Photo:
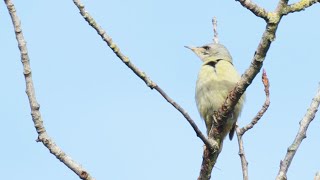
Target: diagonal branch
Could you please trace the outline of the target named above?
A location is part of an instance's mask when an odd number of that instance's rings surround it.
[[[248,163],[246,159],[244,148],[242,137],[244,136],[240,134],[240,130],[241,130],[237,125],[236,130],[236,132],[238,141],[239,149],[239,153],[238,153],[240,157],[241,163],[242,168],[243,180],[248,180]]]
[[[280,169],[276,178],[276,180],[285,180],[287,179],[286,175],[290,165],[294,157],[294,156],[298,149],[301,143],[306,137],[306,132],[308,128],[309,125],[314,118],[319,106],[320,102],[320,87],[319,87],[317,92],[312,101],[311,104],[302,120],[299,122],[300,126],[297,134],[292,144],[288,147],[287,152],[285,157],[280,163]]]
[[[268,12],[263,8],[259,6],[250,0],[237,0],[235,1],[239,1],[241,5],[249,10],[254,14],[259,17],[263,18],[266,21],[268,21]]]
[[[271,44],[274,39],[277,28],[280,21],[280,20],[276,23],[271,23],[267,24],[265,31],[263,34],[250,66],[245,72],[236,86],[229,94],[221,108],[218,111],[216,116],[216,120],[218,125],[223,126],[225,123],[227,118],[233,110],[236,104],[245,91],[247,87],[251,84],[253,80],[259,72],[262,67],[264,59],[265,59],[267,52],[270,47]],[[210,133],[211,132],[220,132],[216,125],[214,128],[217,128],[215,129],[211,129]],[[209,133],[209,138],[211,137]]]
[[[283,15],[286,15],[290,13],[302,11],[309,7],[318,2],[319,4],[320,0],[300,0],[300,1],[293,4],[291,4],[285,7],[282,12]]]
[[[74,172],[83,180],[94,180],[94,178],[79,164],[73,160],[67,154],[63,152],[61,148],[57,146],[53,140],[48,135],[44,126],[40,111],[39,112],[40,106],[36,99],[36,97],[33,83],[30,62],[26,45],[26,42],[23,35],[20,21],[16,13],[16,10],[11,0],[3,0],[6,4],[8,10],[11,17],[21,55],[21,60],[23,65],[25,81],[26,81],[26,92],[28,97],[31,110],[32,119],[35,127],[38,134],[38,138],[37,141],[40,142],[49,149],[50,153],[54,155],[58,159]]]
[[[275,39],[277,29],[282,17],[282,15],[280,12],[284,7],[286,0],[280,0],[278,6],[274,12],[268,14],[268,19],[266,27],[253,58],[253,59],[248,69],[242,75],[240,80],[235,87],[229,94],[221,108],[218,111],[216,115],[216,121],[219,126],[223,126],[232,111],[242,95],[243,95],[247,88],[252,82],[261,69],[266,56],[271,44]],[[216,132],[220,133],[219,129],[211,129],[210,131]],[[211,137],[209,132],[209,138]],[[249,3],[250,1],[246,2]],[[217,127],[212,127],[215,128]]]
[[[266,73],[263,69],[262,80],[266,97],[264,104],[261,109],[249,124],[244,127],[241,128],[237,127],[236,130],[239,148],[239,154],[241,161],[243,175],[243,179],[246,180],[248,180],[248,163],[246,159],[244,149],[242,137],[243,137],[244,133],[251,129],[259,121],[263,115],[267,110],[270,104],[270,99],[269,94],[270,96],[269,90],[269,86],[270,86],[268,78]]]
[[[283,8],[282,4],[284,4],[286,0],[280,0],[279,5],[275,12],[264,14],[269,17],[264,17],[267,23],[266,27],[256,51],[255,52],[253,59],[248,69],[242,75],[240,80],[235,87],[229,94],[225,101],[221,107],[215,115],[215,119],[212,127],[209,133],[208,139],[215,144],[218,144],[218,147],[220,147],[221,141],[219,134],[221,134],[222,127],[224,127],[227,119],[233,111],[235,106],[248,87],[252,82],[261,69],[266,56],[271,44],[275,39],[277,29],[282,17],[282,14],[278,12]],[[211,152],[210,161],[209,159],[205,165],[203,160],[202,166],[210,166],[209,168],[205,168],[209,171],[200,171],[200,177],[208,177],[209,180],[212,169],[216,162],[219,152]],[[260,8],[249,0],[240,1],[240,3],[247,3],[249,4],[244,6],[255,13],[257,12],[251,9]]]
[[[210,149],[213,149],[214,147],[202,133],[195,123],[186,111],[178,104],[171,98],[154,82],[142,71],[135,66],[130,60],[130,59],[123,54],[122,53],[118,47],[107,34],[97,23],[90,14],[86,11],[84,6],[81,2],[80,0],[73,0],[74,4],[79,8],[80,13],[92,28],[94,28],[101,37],[118,57],[122,62],[126,64],[128,68],[129,68],[142,80],[146,83],[146,85],[152,89],[154,89],[166,100],[183,115],[192,127],[196,133],[199,138],[203,141],[206,146],[210,147]]]
[[[264,60],[272,42],[273,42],[275,38],[275,34],[281,18],[277,18],[279,19],[272,21],[272,23],[268,23],[264,32],[261,39],[252,61],[249,67],[242,76],[240,80],[235,87],[229,94],[221,108],[219,109],[215,115],[215,119],[214,124],[209,132],[209,137],[210,142],[216,142],[212,144],[218,144],[219,148],[221,141],[219,135],[221,132],[221,127],[225,127],[224,126],[227,121],[227,117],[233,112],[235,106],[241,97],[244,93],[247,87],[251,84],[253,80],[259,72],[262,67]],[[211,152],[210,160],[205,163],[207,164],[202,163],[202,167],[206,167],[208,166],[211,168],[205,168],[209,171],[200,171],[200,177],[210,177],[212,169],[216,162],[217,156],[218,158],[219,151]]]
[[[211,170],[216,161],[219,151],[216,151],[217,144],[220,145],[220,140],[214,137],[212,132],[220,132],[219,129],[212,129],[214,128],[223,126],[226,120],[245,91],[247,87],[251,84],[256,75],[258,74],[262,67],[264,60],[272,42],[275,38],[276,31],[282,16],[281,12],[279,10],[283,10],[283,4],[286,4],[287,0],[280,0],[279,4],[282,5],[274,12],[270,13],[249,0],[238,0],[241,4],[252,12],[257,16],[266,20],[267,24],[250,66],[245,72],[236,86],[229,94],[224,103],[215,116],[217,126],[214,126],[210,131],[208,139],[207,140],[189,116],[179,105],[166,95],[162,89],[148,78],[145,73],[141,71],[131,63],[129,59],[121,53],[118,47],[113,43],[111,39],[106,33],[85,10],[84,7],[79,0],[73,0],[73,1],[80,11],[81,14],[84,18],[97,32],[113,51],[126,65],[152,89],[156,89],[165,99],[179,111],[180,111],[194,129],[198,136],[206,145],[203,159],[207,158],[207,164],[203,164],[201,171],[206,176],[202,176],[206,179],[210,179]]]
[[[267,21],[267,26],[253,59],[253,60],[250,66],[243,75],[239,83],[229,95],[221,109],[219,110],[217,119],[221,124],[225,120],[228,115],[233,109],[235,105],[238,101],[240,97],[246,89],[249,86],[256,75],[260,70],[265,57],[268,50],[272,42],[275,38],[275,34],[279,23],[282,17],[287,14],[294,11],[298,11],[307,7],[309,7],[316,2],[311,0],[302,0],[294,5],[288,5],[288,0],[279,0],[278,6],[274,12],[267,13],[262,17]],[[254,4],[249,0],[244,0],[239,2],[248,9],[258,16],[261,17],[254,9],[259,7]],[[281,169],[278,176],[283,178],[276,178],[279,180],[286,179],[285,175],[287,170],[281,166]],[[254,126],[254,120],[251,125],[244,127],[244,129],[239,130],[239,133],[244,133],[246,129],[250,129],[252,124]],[[290,164],[292,159],[289,161],[287,158],[284,164],[288,163]],[[243,160],[243,165],[247,165],[247,162]],[[244,172],[244,177],[248,172]],[[289,150],[288,149],[288,153],[293,151]],[[240,148],[242,144],[239,144]],[[246,1],[247,5],[244,4]],[[240,153],[241,155],[241,148]]]

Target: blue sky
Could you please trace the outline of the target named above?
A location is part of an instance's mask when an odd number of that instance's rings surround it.
[[[34,1],[15,1],[16,8],[21,21],[29,52],[37,98],[41,106],[41,111],[48,133],[65,152],[82,165],[97,179],[129,180],[134,179],[177,179],[192,180],[198,177],[202,156],[203,145],[182,115],[170,105],[156,92],[151,90],[122,63],[118,59],[89,25],[85,22],[72,2],[59,0],[53,3]],[[195,83],[201,62],[191,51],[184,48],[185,45],[201,45],[211,42],[213,35],[211,21],[212,16],[217,16],[220,42],[229,49],[233,57],[236,68],[242,73],[248,68],[265,27],[265,23],[235,1],[204,0],[200,1],[141,1],[121,0],[117,1],[83,1],[87,9],[96,20],[107,32],[130,59],[189,113],[204,133],[206,128],[195,107],[194,93]],[[258,124],[244,136],[245,150],[249,164],[249,175],[251,179],[274,179],[278,171],[280,160],[284,158],[287,148],[292,142],[297,132],[299,124],[316,92],[320,80],[318,47],[320,27],[318,21],[320,6],[317,4],[304,11],[285,16],[278,29],[276,39],[272,44],[264,64],[271,84],[270,90],[271,104],[269,109]],[[41,144],[35,142],[37,135],[32,122],[26,94],[19,53],[12,25],[4,3],[0,7],[0,79],[3,85],[0,92],[2,122],[0,133],[2,145],[0,152],[2,178],[15,180],[22,179],[38,180],[43,179],[80,179],[62,164]],[[318,114],[309,128],[307,135],[293,161],[288,174],[288,180],[312,179],[316,171],[320,170],[319,162],[320,136]],[[242,175],[237,143],[235,138],[232,142],[227,139],[212,175],[213,179],[241,179]],[[253,118],[262,105],[265,98],[260,73],[247,90],[247,99],[239,123],[244,126]],[[277,1],[255,1],[268,10],[272,10],[276,7]]]

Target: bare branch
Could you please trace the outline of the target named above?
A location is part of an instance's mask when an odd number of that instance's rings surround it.
[[[234,109],[235,106],[248,87],[252,82],[261,69],[266,56],[271,44],[275,39],[278,26],[283,16],[282,11],[287,6],[288,0],[279,0],[279,4],[274,12],[268,12],[262,8],[255,4],[249,0],[238,0],[242,5],[251,11],[257,16],[262,18],[266,20],[267,24],[264,32],[261,39],[249,68],[245,71],[240,80],[237,84],[235,88],[230,92],[224,103],[218,111],[215,116],[214,124],[209,132],[209,137],[208,137],[210,141],[220,142],[219,137],[220,132],[221,134],[221,128],[218,128],[224,126],[230,114]],[[212,166],[216,163],[216,159],[207,164]],[[211,173],[210,171],[206,174]],[[210,170],[211,168],[207,168]]]
[[[236,130],[239,148],[239,154],[241,161],[243,175],[243,179],[246,180],[248,180],[248,163],[246,159],[245,154],[242,137],[243,137],[244,133],[248,131],[250,129],[260,120],[263,115],[267,110],[270,104],[269,89],[270,86],[268,78],[265,70],[263,70],[262,79],[263,84],[266,97],[264,104],[261,109],[249,124],[242,128],[240,128],[237,126]]]
[[[221,140],[219,134],[221,134],[222,127],[224,127],[230,114],[234,109],[235,106],[239,100],[246,90],[246,89],[252,82],[255,77],[259,72],[262,67],[263,63],[271,44],[274,40],[276,31],[281,19],[281,15],[278,13],[272,13],[270,19],[268,19],[266,28],[263,34],[252,61],[249,67],[242,76],[240,80],[235,87],[229,94],[224,103],[215,115],[215,120],[211,129],[208,137],[211,142],[217,142],[219,149],[221,144]],[[211,170],[215,164],[219,153],[221,150],[220,148],[217,154],[212,151],[210,159],[213,161],[209,161],[206,165],[210,165],[212,167],[206,169]],[[207,174],[211,174],[211,172],[205,172],[201,170],[201,173]],[[204,166],[204,162],[202,162],[202,166]],[[201,178],[204,175],[200,174]]]
[[[270,86],[268,78],[265,70],[263,70],[262,78],[263,86],[264,84],[264,89],[266,97],[265,101],[261,109],[248,125],[247,125],[243,127],[239,130],[239,135],[241,136],[247,131],[252,128],[253,128],[254,125],[260,120],[263,115],[267,110],[270,104],[270,96],[269,88]]]
[[[209,142],[209,141],[202,133],[195,123],[184,109],[171,98],[157,85],[153,88],[156,89],[161,95],[162,96],[183,115],[192,127],[196,133],[199,138],[203,141],[205,145],[211,149],[217,149],[215,148],[216,146],[211,142]]]
[[[184,116],[196,133],[199,138],[203,141],[206,146],[210,147],[210,149],[213,149],[214,147],[202,133],[195,123],[185,110],[171,98],[154,82],[148,77],[147,77],[146,73],[138,69],[130,60],[130,59],[123,54],[122,53],[118,47],[107,34],[98,24],[93,18],[85,9],[84,5],[82,4],[80,0],[73,0],[74,4],[79,8],[80,13],[92,28],[94,28],[101,37],[118,57],[122,62],[126,64],[128,68],[129,68],[142,80],[146,83],[146,85],[152,89],[154,89],[165,99]]]
[[[223,127],[229,114],[232,112],[235,106],[245,91],[247,87],[251,84],[252,81],[259,72],[262,66],[264,60],[266,56],[268,50],[275,36],[276,30],[280,21],[276,22],[278,23],[268,23],[264,33],[256,51],[250,66],[245,72],[242,76],[240,80],[237,84],[235,88],[230,92],[227,98],[222,106],[218,111],[217,113],[216,120],[217,125],[216,125],[209,131],[220,133],[219,128],[217,128],[221,126]],[[209,138],[211,137],[209,132]]]
[[[287,5],[289,0],[279,0],[276,10],[278,13],[281,9],[282,11]]]
[[[16,13],[16,10],[11,0],[5,0],[6,5],[12,20],[17,40],[21,55],[21,59],[23,66],[24,70],[24,74],[26,85],[26,92],[28,97],[31,110],[32,119],[34,123],[36,130],[38,134],[38,138],[37,141],[40,142],[49,149],[50,153],[54,155],[58,159],[74,172],[83,180],[94,180],[94,178],[79,164],[73,160],[67,154],[63,152],[61,148],[57,146],[53,140],[48,135],[44,126],[40,111],[39,112],[40,106],[36,99],[36,97],[32,77],[32,75],[28,53],[25,40],[23,34],[20,21]]]
[[[298,12],[304,10],[309,7],[318,2],[319,4],[320,0],[302,0],[300,1],[295,3],[287,6],[283,9],[282,14],[285,15],[290,14],[288,13]]]
[[[290,165],[294,157],[294,156],[298,149],[301,143],[306,137],[306,132],[308,128],[309,125],[314,118],[319,106],[320,102],[320,85],[315,96],[312,101],[310,106],[302,120],[299,122],[300,126],[297,134],[292,144],[288,147],[287,152],[285,157],[280,163],[280,169],[277,176],[276,180],[285,180],[287,179],[286,175]]]
[[[217,27],[217,21],[216,17],[213,17],[212,22],[213,26],[213,30],[214,34],[213,42],[218,44],[219,42],[218,34]]]
[[[241,5],[249,10],[254,14],[259,17],[263,18],[266,21],[268,21],[268,12],[263,8],[259,6],[250,0],[237,0],[235,1],[239,1]]]
[[[221,107],[216,114],[215,119],[216,119],[215,123],[209,133],[209,137],[208,138],[214,141],[219,142],[219,138],[220,128],[224,126],[227,119],[242,95],[246,90],[246,88],[250,85],[257,74],[258,74],[262,67],[263,63],[271,44],[275,39],[276,35],[276,31],[283,15],[281,14],[281,10],[283,10],[287,3],[287,0],[280,0],[278,5],[275,11],[270,13],[261,8],[249,0],[238,0],[242,5],[252,11],[256,15],[265,19],[267,23],[267,25],[261,39],[249,68],[245,72],[241,77],[240,81],[238,82],[236,86],[229,94],[224,103]],[[211,165],[215,165],[215,162],[212,162]]]
[[[239,149],[239,153],[238,153],[240,157],[242,169],[243,176],[243,180],[248,180],[248,163],[246,159],[244,148],[243,141],[242,139],[243,135],[240,131],[241,130],[237,125],[236,130],[236,132],[238,141]]]
[[[220,153],[219,148],[220,150],[220,145],[216,144],[217,142],[213,141],[215,142],[215,146],[216,148],[214,150],[210,149],[205,146],[204,145],[203,158],[200,173],[198,180],[209,180],[211,177],[211,173],[215,163]]]
[[[240,81],[233,91],[231,91],[229,95],[221,109],[218,113],[217,119],[219,123],[223,123],[227,116],[233,109],[235,105],[238,101],[240,97],[246,89],[249,86],[256,75],[260,70],[265,57],[268,50],[272,42],[275,38],[275,33],[282,17],[285,13],[284,12],[288,6],[288,0],[279,0],[279,3],[275,11],[270,13],[261,8],[260,8],[249,0],[238,0],[242,5],[253,12],[257,16],[264,18],[267,22],[267,26],[259,45],[255,54],[252,62],[250,66],[242,76]],[[242,130],[250,129],[255,123],[255,118],[254,121]],[[239,153],[245,159],[243,148]],[[247,162],[243,160],[242,164],[246,166]],[[247,172],[244,172],[244,179],[246,175],[247,177]],[[309,3],[306,7],[312,6]],[[264,111],[264,107],[261,111],[262,112]],[[239,130],[237,133],[241,133]],[[242,139],[237,138],[242,141]]]

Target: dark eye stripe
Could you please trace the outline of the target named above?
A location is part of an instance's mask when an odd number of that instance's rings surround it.
[[[204,50],[209,50],[211,48],[208,46],[202,46],[202,48],[206,49]]]

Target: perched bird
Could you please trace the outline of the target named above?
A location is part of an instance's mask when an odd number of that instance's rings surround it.
[[[213,43],[198,47],[185,47],[192,50],[203,62],[203,63],[199,72],[198,77],[196,84],[196,90],[195,97],[198,110],[202,118],[205,122],[207,129],[207,134],[209,134],[213,121],[214,112],[218,111],[221,107],[230,91],[235,87],[236,83],[240,80],[240,76],[234,67],[232,62],[232,58],[229,52],[226,47],[221,44],[217,43]],[[224,127],[222,127],[222,132],[220,135],[222,141],[229,132],[229,139],[232,140],[234,134],[236,122],[239,115],[242,109],[243,103],[246,95],[243,95],[235,107],[233,112],[228,119]]]

